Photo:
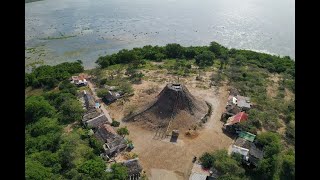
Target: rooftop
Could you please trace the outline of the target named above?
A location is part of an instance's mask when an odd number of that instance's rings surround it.
[[[104,124],[107,123],[108,123],[108,121],[107,117],[103,114],[99,115],[99,116],[94,118],[87,121],[86,120],[86,124],[90,127],[98,128],[99,126]]]
[[[128,175],[131,176],[135,174],[139,174],[142,170],[142,168],[140,164],[139,163],[138,158],[137,158],[123,162],[123,165],[127,167],[128,171]]]
[[[114,137],[116,134],[115,130],[108,124],[104,124],[100,126],[94,134],[95,137],[99,140],[104,141],[102,142],[107,142],[114,138]]]
[[[247,156],[249,152],[249,149],[244,148],[234,145],[232,145],[232,151],[233,153],[237,153],[243,155],[243,156]]]
[[[243,122],[247,120],[248,119],[248,115],[244,112],[239,112],[239,113],[234,116],[233,116],[228,119],[226,124],[224,125],[234,125],[232,124]]]
[[[241,107],[251,108],[251,104],[250,99],[249,97],[246,97],[238,95],[236,96],[237,100],[237,104],[240,108]]]
[[[189,180],[206,180],[207,176],[207,175],[202,174],[198,173],[192,173],[190,177],[189,176]]]
[[[168,86],[167,84],[168,88],[176,91],[181,91],[182,89],[182,88],[181,84],[168,84]]]
[[[247,140],[251,142],[253,142],[256,136],[256,135],[253,134],[248,132],[242,131],[238,134],[238,136]]]
[[[250,155],[255,157],[259,159],[262,159],[264,154],[264,152],[260,149],[256,147],[254,143],[252,143],[250,149],[249,148],[249,153]]]
[[[234,143],[234,145],[238,146],[239,147],[246,148],[244,149],[249,149],[251,147],[251,143],[245,139],[240,137],[238,137]]]

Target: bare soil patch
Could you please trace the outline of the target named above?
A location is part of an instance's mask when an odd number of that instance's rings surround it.
[[[276,97],[278,92],[279,84],[280,79],[281,79],[280,75],[276,74],[274,74],[270,75],[270,77],[268,78],[269,82],[266,91],[267,89],[267,95],[271,97]]]
[[[179,82],[185,84],[192,95],[199,99],[206,101],[212,104],[212,115],[202,128],[197,129],[197,137],[190,138],[184,135],[185,131],[180,132],[177,143],[170,142],[170,137],[163,139],[154,139],[155,132],[145,129],[139,124],[127,122],[121,122],[121,126],[127,126],[130,132],[128,138],[132,140],[135,146],[133,152],[138,154],[141,164],[146,172],[147,176],[151,179],[158,179],[161,177],[169,177],[165,179],[188,179],[193,165],[192,160],[194,156],[200,157],[205,152],[211,152],[220,149],[226,149],[232,144],[233,140],[222,132],[222,128],[223,124],[220,120],[221,115],[224,110],[229,92],[228,87],[224,84],[218,88],[209,86],[211,73],[208,72],[203,75],[204,77],[202,81],[195,81],[196,76],[184,77],[180,77]],[[172,75],[155,71],[147,71],[146,78],[141,84],[133,85],[135,92],[134,96],[130,97],[126,100],[118,101],[108,106],[107,109],[112,117],[118,120],[122,119],[129,111],[137,110],[143,107],[147,107],[155,98],[167,83],[172,83],[177,81],[176,77]],[[155,87],[156,90],[148,91],[151,87]],[[185,120],[181,120],[181,122],[175,122],[180,124]],[[205,87],[207,88],[199,88],[199,86]]]

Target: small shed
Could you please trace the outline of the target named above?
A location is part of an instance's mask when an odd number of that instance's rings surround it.
[[[207,179],[207,175],[202,174],[198,173],[192,173],[190,177],[189,176],[189,180],[206,180]]]
[[[127,166],[128,172],[128,179],[138,180],[140,177],[142,169],[142,167],[139,162],[138,159],[139,158],[134,158],[136,159],[128,160],[122,163],[126,168]]]
[[[249,97],[246,97],[238,95],[236,96],[237,100],[237,106],[241,108],[243,109],[241,110],[249,110],[251,107],[251,102]]]
[[[245,139],[240,137],[238,137],[234,143],[234,145],[238,146],[239,147],[245,148],[246,149],[250,149],[251,145],[251,143]]]
[[[248,149],[234,145],[232,145],[232,153],[237,153],[242,155],[244,159],[248,160],[246,159],[248,159],[249,149]]]
[[[231,117],[228,119],[226,124],[224,125],[228,126],[226,125],[231,125],[242,122],[246,121],[248,119],[248,115],[244,112],[241,112],[237,114],[236,115]]]
[[[263,158],[264,154],[264,152],[260,149],[256,147],[254,143],[252,143],[250,148],[249,151],[249,162],[255,166],[257,166],[259,161]]]
[[[116,101],[117,98],[116,97],[111,91],[108,91],[108,92],[105,97],[104,97],[107,102],[107,103],[111,103],[115,101]]]
[[[97,109],[101,107],[100,103],[98,102],[95,103],[95,108]]]
[[[115,135],[113,139],[108,140],[108,142],[103,145],[104,151],[105,149],[105,154],[109,156],[113,156],[119,152],[124,150],[127,147],[126,140],[122,137],[118,135]]]
[[[247,140],[248,141],[253,142],[256,136],[256,135],[253,134],[245,131],[241,131],[238,135],[238,136]]]
[[[85,106],[87,110],[93,109],[95,105],[95,103],[94,99],[90,93],[84,90],[83,93],[83,97],[85,101]]]
[[[177,142],[177,141],[179,134],[179,130],[173,130],[172,133],[171,137],[170,142]]]

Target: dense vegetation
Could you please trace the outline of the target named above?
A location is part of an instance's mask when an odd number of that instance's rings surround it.
[[[57,86],[58,83],[71,77],[72,74],[83,72],[84,70],[81,60],[76,62],[72,62],[72,63],[67,62],[59,64],[55,66],[44,65],[34,68],[31,73],[26,73],[25,76],[25,87],[31,86],[34,88],[44,88],[49,89]]]
[[[288,56],[283,57],[246,50],[229,49],[213,41],[209,46],[185,47],[178,44],[168,44],[163,47],[147,45],[141,48],[134,48],[131,50],[124,50],[114,54],[100,57],[96,62],[99,66],[100,71],[105,69],[121,71],[118,65],[123,65],[122,70],[135,64],[134,68],[136,72],[143,69],[167,69],[169,73],[184,76],[199,74],[196,79],[201,81],[201,75],[200,71],[207,71],[212,72],[211,81],[210,85],[218,85],[222,82],[226,82],[232,87],[236,89],[241,95],[250,97],[254,107],[248,111],[249,117],[248,121],[239,125],[242,129],[256,134],[264,129],[268,131],[257,136],[258,142],[261,143],[266,153],[266,155],[255,170],[244,170],[240,162],[236,162],[236,158],[228,157],[224,151],[204,154],[202,160],[205,167],[214,167],[220,171],[223,175],[219,179],[243,179],[247,178],[252,179],[294,179],[295,173],[294,153],[295,135],[295,62]],[[268,93],[268,88],[276,88],[276,94],[272,96]],[[154,66],[149,61],[164,62],[162,65]],[[278,82],[273,82],[269,79],[274,76],[278,77]],[[293,94],[291,98],[285,98],[289,94]],[[122,57],[125,52],[126,58],[122,60]],[[286,130],[280,131],[281,127]]]
[[[81,126],[81,120],[84,112],[81,103],[77,100],[78,88],[67,80],[60,82],[59,81],[70,77],[73,73],[82,72],[84,67],[78,62],[74,63],[65,63],[54,66],[46,66],[37,68],[29,74],[34,77],[34,81],[42,79],[47,76],[52,75],[58,81],[53,88],[57,86],[58,88],[46,91],[40,95],[27,96],[25,100],[25,117],[26,127],[25,132],[26,136],[25,151],[26,160],[25,167],[26,165],[25,175],[26,179],[89,179],[104,179],[108,180],[119,179],[126,179],[127,171],[124,166],[118,164],[111,166],[112,172],[105,172],[106,164],[104,160],[99,156],[102,151],[102,144],[93,137],[88,134],[88,129]],[[41,80],[44,85],[48,81]]]
[[[241,166],[241,161],[239,161],[237,156],[233,156],[231,157],[228,155],[226,150],[219,150],[212,153],[205,153],[200,157],[200,161],[202,162],[203,167],[207,168],[211,168],[212,167],[218,171],[220,176],[219,179],[244,179],[245,171]]]

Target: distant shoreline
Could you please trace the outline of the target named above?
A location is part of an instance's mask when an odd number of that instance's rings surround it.
[[[43,1],[41,0],[25,0],[25,3],[29,3],[39,1]]]

